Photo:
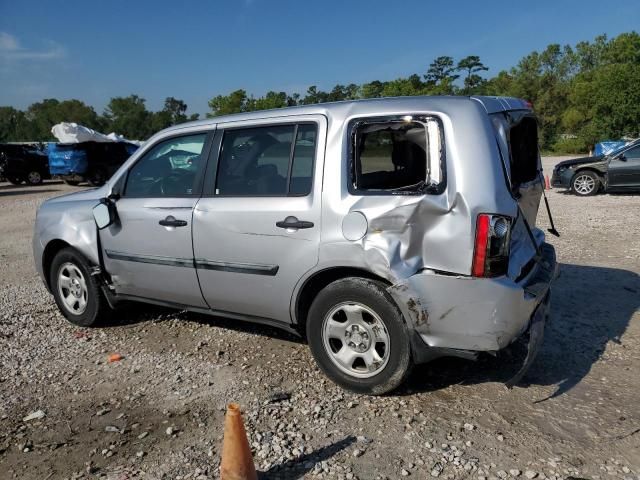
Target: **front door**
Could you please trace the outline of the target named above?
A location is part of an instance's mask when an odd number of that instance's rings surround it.
[[[623,189],[640,188],[640,145],[627,150],[613,158],[609,163],[608,176],[609,187],[612,189]]]
[[[200,291],[193,260],[192,237],[192,225],[193,209],[201,193],[203,173],[206,162],[206,150],[205,145],[209,145],[213,134],[204,132],[165,139],[148,149],[128,171],[126,183],[121,197],[116,203],[118,221],[100,232],[100,237],[105,267],[111,277],[117,293],[134,297],[153,299],[186,306],[206,307]]]
[[[217,166],[205,180],[205,193],[194,210],[194,255],[203,294],[210,308],[216,311],[287,322],[291,322],[289,310],[293,290],[300,278],[318,262],[321,222],[322,169],[327,120],[323,116],[313,115],[272,120],[268,123],[219,124],[216,136],[220,146],[217,161],[210,162]]]

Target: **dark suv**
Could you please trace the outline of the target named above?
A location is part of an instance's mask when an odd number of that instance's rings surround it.
[[[606,155],[580,158],[568,160],[558,163],[554,169],[551,183],[553,187],[568,188],[576,195],[585,196],[594,195],[600,191],[609,192],[623,192],[640,191],[640,138]]]
[[[38,185],[42,183],[44,179],[51,178],[49,170],[48,159],[46,151],[43,144],[35,143],[29,143],[27,144],[0,144],[0,177],[3,177],[12,183],[18,185],[24,182],[31,185]]]

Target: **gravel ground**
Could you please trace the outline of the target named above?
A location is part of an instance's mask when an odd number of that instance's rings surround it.
[[[581,477],[593,479],[640,478],[640,277],[640,196],[606,195],[582,199],[554,189],[548,194],[562,238],[551,238],[563,266],[552,297],[553,311],[542,350],[524,381],[510,392],[501,383],[517,370],[517,350],[474,362],[447,358],[416,368],[405,387],[387,397],[367,397],[344,392],[324,378],[315,365],[305,344],[273,329],[189,313],[139,305],[120,311],[112,324],[99,329],[82,329],[69,324],[61,315],[33,269],[30,242],[36,206],[46,198],[81,188],[50,181],[38,188],[0,184],[0,472],[0,478],[204,479],[217,477],[225,404],[237,400],[243,407],[257,468],[268,478],[396,479],[406,476],[418,478],[532,479]],[[111,353],[120,353],[122,361],[107,363]],[[548,225],[541,209],[539,224]],[[546,158],[547,169],[558,159]]]

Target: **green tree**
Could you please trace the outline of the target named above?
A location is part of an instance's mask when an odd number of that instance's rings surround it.
[[[288,97],[286,92],[281,92],[269,91],[264,97],[260,97],[256,99],[251,99],[247,108],[248,111],[272,109],[281,108],[288,106]]]
[[[376,80],[371,82],[363,84],[361,88],[362,98],[377,98],[382,97],[385,84],[380,81]]]
[[[105,110],[105,117],[108,123],[108,130],[122,135],[130,139],[144,140],[154,133],[152,122],[152,113],[147,110],[145,104],[145,99],[135,95],[131,95],[127,97],[115,97],[110,100]]]
[[[484,79],[477,72],[488,71],[488,68],[480,60],[480,56],[467,56],[459,61],[456,68],[458,71],[462,71],[466,73],[464,80],[464,87],[463,92],[466,96],[477,92],[481,87],[484,81]]]
[[[26,130],[30,141],[42,141],[55,140],[51,133],[51,128],[56,124],[63,122],[74,122],[95,129],[99,129],[104,125],[103,121],[96,113],[93,108],[76,99],[61,101],[54,99],[45,99],[41,102],[37,102],[29,106],[25,113],[25,117],[28,123]]]
[[[239,89],[227,95],[219,95],[213,98],[208,102],[212,112],[207,115],[209,117],[217,116],[248,111],[249,99],[245,90]]]
[[[456,68],[452,57],[448,56],[439,56],[429,66],[427,73],[424,77],[429,87],[430,91],[436,94],[451,94],[455,93],[455,87],[454,83],[457,78],[459,78],[459,75],[455,74]]]
[[[188,107],[184,101],[171,97],[167,97],[165,100],[163,109],[157,112],[151,114],[152,119],[151,120],[152,130],[154,133],[170,126],[198,119],[199,115],[195,114],[187,116],[186,112]]]
[[[313,85],[308,88],[305,96],[301,99],[301,104],[306,105],[319,103],[323,103],[328,101],[328,95],[327,93],[317,89],[317,86]]]
[[[0,142],[23,141],[27,141],[31,140],[31,129],[24,112],[11,107],[5,106],[7,107],[0,107]]]

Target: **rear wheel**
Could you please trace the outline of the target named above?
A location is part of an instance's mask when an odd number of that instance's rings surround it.
[[[97,278],[91,275],[89,262],[78,252],[72,248],[65,248],[56,254],[51,265],[50,276],[50,285],[56,302],[61,312],[70,322],[83,327],[95,326],[111,312],[110,308],[101,291]]]
[[[379,395],[392,391],[402,383],[411,369],[410,338],[408,329],[400,312],[381,282],[360,278],[347,278],[331,283],[317,295],[310,308],[307,323],[307,338],[314,357],[325,374],[336,383],[346,389],[359,393]]]
[[[43,178],[40,172],[36,171],[30,171],[27,175],[27,183],[31,185],[39,185],[43,183]]]
[[[575,174],[571,182],[572,191],[577,195],[582,196],[589,196],[594,195],[598,192],[600,185],[600,180],[597,174],[591,171],[586,170],[584,171],[580,171]]]

